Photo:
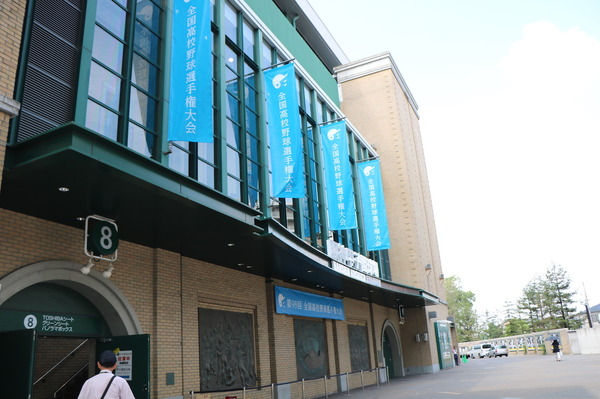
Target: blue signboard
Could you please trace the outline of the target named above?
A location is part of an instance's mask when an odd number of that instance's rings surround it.
[[[362,211],[364,222],[367,245],[367,250],[372,251],[381,250],[390,248],[390,243],[382,181],[381,179],[380,164],[378,160],[373,160],[358,164],[360,185],[361,189]]]
[[[278,313],[319,318],[323,318],[341,320],[345,320],[343,301],[339,299],[331,298],[304,292],[277,286],[274,287],[276,311]]]
[[[297,90],[294,64],[290,63],[265,72],[265,86],[267,105],[268,127],[271,161],[272,183],[272,196],[287,198],[304,198],[306,191],[304,180],[304,160]]]
[[[172,37],[168,135],[169,141],[208,142],[213,142],[213,124],[212,89],[213,85],[212,74],[213,60],[211,50],[212,35],[211,31],[210,10],[211,0],[174,0],[174,5]]]
[[[321,139],[326,180],[326,191],[328,203],[328,216],[329,228],[332,230],[341,230],[357,228],[357,223],[355,201],[352,178],[351,168],[348,149],[346,125],[344,120],[321,127]]]

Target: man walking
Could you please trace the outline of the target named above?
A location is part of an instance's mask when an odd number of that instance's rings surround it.
[[[108,350],[101,353],[98,359],[97,365],[100,370],[98,374],[92,377],[85,382],[77,399],[135,399],[130,387],[126,380],[113,374],[117,366],[117,359],[115,354]]]

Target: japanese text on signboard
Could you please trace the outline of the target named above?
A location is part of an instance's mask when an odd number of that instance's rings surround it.
[[[294,64],[287,64],[265,72],[265,79],[271,160],[272,182],[272,192],[274,197],[295,198],[303,198],[305,194],[304,173],[304,161],[302,147],[302,143]]]
[[[212,64],[210,18],[210,0],[175,0],[172,45],[169,126],[169,140],[179,141],[212,142],[213,137],[212,128]]]
[[[362,206],[367,242],[367,249],[372,251],[386,249],[390,248],[390,244],[386,213],[380,170],[380,165],[378,160],[364,162],[359,164],[359,172],[361,187]]]
[[[321,127],[321,139],[326,180],[326,191],[328,203],[328,216],[329,228],[332,230],[357,229],[356,211],[351,169],[349,159],[347,139],[346,125],[344,121],[331,124]]]

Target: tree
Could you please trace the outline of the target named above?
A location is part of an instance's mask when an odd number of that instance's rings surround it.
[[[571,290],[571,281],[565,269],[558,265],[553,264],[546,270],[546,283],[549,299],[550,307],[549,311],[553,326],[553,328],[567,328],[572,329],[581,327],[581,321],[575,318],[576,311],[575,302],[573,298],[576,292]]]
[[[533,328],[537,323],[538,317],[538,302],[537,297],[538,291],[536,286],[534,282],[530,281],[523,290],[522,296],[518,299],[517,304],[517,308],[520,314],[526,318],[527,323],[530,327],[530,331],[526,332],[531,332]]]
[[[501,322],[499,322],[498,317],[494,314],[490,314],[489,311],[486,311],[484,317],[483,325],[483,329],[481,333],[481,339],[489,339],[498,338],[503,336],[503,327]]]
[[[531,327],[527,320],[525,320],[518,318],[512,318],[505,321],[504,327],[504,336],[509,336],[526,334],[531,331]]]
[[[505,301],[504,306],[504,319],[506,320],[510,320],[518,317],[519,312],[518,311],[515,304],[513,302],[509,301]]]
[[[536,277],[530,281],[524,289],[522,295],[517,304],[517,308],[525,318],[525,323],[517,323],[514,319],[512,329],[523,329],[527,323],[529,326],[529,332],[541,331],[550,329],[567,328],[573,329],[581,327],[581,321],[575,317],[576,308],[574,298],[575,292],[571,290],[571,281],[565,270],[559,265],[552,264],[547,270],[544,278]]]
[[[474,310],[475,294],[470,291],[463,291],[460,280],[457,276],[451,276],[445,279],[445,285],[450,315],[454,316],[457,333],[459,342],[465,342],[479,339],[479,334],[477,316]]]

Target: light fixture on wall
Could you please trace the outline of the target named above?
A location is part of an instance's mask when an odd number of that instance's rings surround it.
[[[83,266],[82,266],[80,270],[82,274],[87,275],[91,272],[91,269],[95,266],[94,259],[90,257],[87,264]],[[107,279],[111,277],[114,269],[114,265],[111,261],[108,268],[101,274]],[[97,261],[99,261],[98,258]]]
[[[80,270],[83,273],[81,274],[87,275],[89,274],[91,270],[95,265],[91,257],[89,259],[88,263],[84,266],[82,266]]]
[[[109,278],[112,276],[112,272],[114,269],[114,267],[112,263],[113,262],[109,263],[109,268],[103,272],[103,276],[108,279]]]
[[[445,278],[444,274],[441,274],[439,278],[440,280],[444,280]]]
[[[425,267],[425,270],[431,270],[432,268],[431,264],[427,264]]]

